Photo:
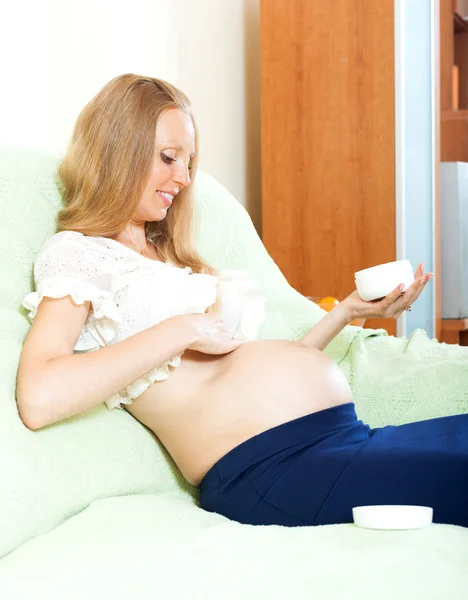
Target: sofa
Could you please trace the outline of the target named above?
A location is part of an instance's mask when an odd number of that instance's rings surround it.
[[[246,526],[204,511],[198,507],[198,491],[185,481],[155,436],[123,410],[108,411],[102,404],[87,412],[33,433],[20,421],[15,401],[15,379],[21,347],[29,326],[26,312],[21,306],[22,298],[33,289],[32,261],[46,238],[53,234],[61,198],[55,175],[59,158],[19,146],[0,147],[0,596],[1,600],[48,599],[233,599],[277,598],[330,600],[347,599],[468,599],[468,528],[437,524],[414,531],[382,531],[361,529],[351,524],[296,528]],[[468,412],[468,348],[437,343],[418,330],[408,339],[391,338],[383,331],[349,326],[325,350],[338,363],[352,385],[358,415],[373,427]],[[325,312],[291,287],[264,248],[246,211],[215,179],[200,171],[195,182],[196,242],[199,252],[215,267],[249,270],[267,297],[267,316],[259,338],[297,339],[321,318]]]

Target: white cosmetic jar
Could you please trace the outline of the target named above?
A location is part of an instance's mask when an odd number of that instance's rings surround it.
[[[355,281],[358,293],[361,298],[366,301],[371,301],[385,297],[399,285],[404,284],[404,291],[415,281],[413,271],[411,264],[407,259],[386,263],[362,270],[355,273]]]
[[[432,523],[433,519],[433,508],[424,506],[384,505],[354,507],[352,510],[354,523],[359,527],[371,529],[395,530],[416,529],[426,527]]]

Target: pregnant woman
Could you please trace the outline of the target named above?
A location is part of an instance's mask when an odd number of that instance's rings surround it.
[[[196,254],[191,240],[192,220],[191,188],[196,171],[198,148],[196,127],[187,98],[173,86],[160,80],[128,74],[112,79],[80,113],[70,144],[59,170],[65,206],[58,216],[58,232],[46,241],[34,265],[36,290],[23,300],[33,322],[23,349],[18,373],[17,402],[24,424],[35,430],[87,410],[105,400],[109,409],[124,408],[159,437],[188,481],[201,487],[201,507],[243,523],[297,526],[350,522],[353,506],[371,504],[416,504],[433,506],[435,521],[468,526],[468,414],[399,426],[371,429],[357,418],[349,386],[340,369],[321,352],[332,339],[356,317],[399,317],[418,297],[431,276],[418,267],[415,283],[403,293],[400,287],[379,302],[367,303],[354,292],[298,341],[255,340],[264,315],[262,297],[243,272],[216,272]]]

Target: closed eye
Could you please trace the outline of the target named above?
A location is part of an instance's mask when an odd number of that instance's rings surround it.
[[[161,157],[164,163],[165,162],[166,164],[170,164],[177,161],[174,159],[170,157],[163,153],[161,153]]]
[[[178,161],[177,160],[177,159],[169,157],[169,156],[163,153],[161,153],[161,157],[164,163],[165,162],[167,164],[171,164]],[[192,170],[193,166],[192,161],[192,156],[191,159],[188,165],[188,169],[191,170]]]

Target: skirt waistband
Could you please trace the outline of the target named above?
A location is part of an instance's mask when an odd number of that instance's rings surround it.
[[[219,484],[220,478],[225,481],[237,476],[242,465],[251,466],[275,454],[291,448],[298,449],[301,445],[308,446],[316,444],[345,429],[360,423],[361,427],[356,433],[361,438],[363,428],[367,431],[369,427],[358,421],[354,403],[347,403],[316,412],[273,427],[247,440],[234,448],[216,462],[206,474],[200,483],[200,487],[209,489]]]

